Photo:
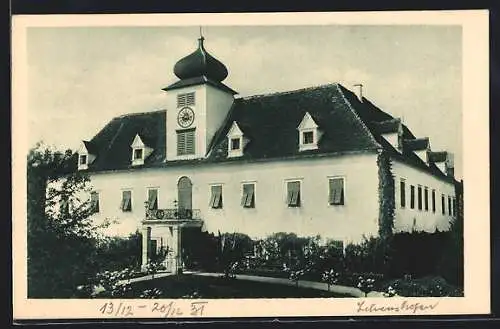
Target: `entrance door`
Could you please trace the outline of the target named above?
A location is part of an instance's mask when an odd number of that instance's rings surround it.
[[[192,183],[188,177],[184,176],[179,179],[178,184],[178,205],[180,216],[189,218],[192,214]]]

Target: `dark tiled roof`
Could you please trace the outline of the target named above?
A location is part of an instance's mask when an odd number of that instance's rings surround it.
[[[160,111],[126,115],[115,118],[104,127],[90,142],[96,151],[97,158],[89,167],[89,171],[111,170],[131,168],[131,144],[136,134],[140,135],[145,144],[153,148],[153,153],[146,159],[144,167],[166,166],[184,163],[251,161],[318,156],[344,153],[374,151],[382,147],[394,158],[420,168],[442,178],[449,179],[433,163],[429,167],[416,155],[411,151],[405,150],[402,154],[392,147],[381,135],[387,131],[394,131],[397,120],[364,98],[361,103],[356,95],[339,84],[326,85],[286,92],[241,98],[236,99],[224,122],[210,143],[210,150],[206,159],[196,160],[171,161],[165,163],[166,110]],[[297,128],[302,119],[308,111],[322,133],[317,150],[299,152]],[[235,120],[249,141],[242,157],[227,159],[227,133]],[[403,123],[403,139],[414,141],[415,137]]]
[[[376,149],[378,145],[351,109],[342,92],[339,85],[333,84],[313,88],[301,89],[296,91],[237,99],[224,124],[217,134],[209,158],[216,159],[225,159],[227,155],[227,140],[226,136],[234,120],[249,140],[242,157],[247,159],[285,157],[306,154],[343,152]],[[317,150],[299,152],[299,145],[297,128],[307,111],[319,127],[323,134],[319,141]]]
[[[443,162],[447,160],[447,152],[445,151],[440,151],[438,152],[429,152],[429,160],[436,163],[439,162]]]
[[[166,130],[165,132],[166,110],[151,112],[130,114],[117,117],[110,121],[90,142],[95,147],[96,153],[96,158],[93,163],[89,165],[89,170],[100,170],[121,169],[131,167],[131,154],[132,150],[130,147],[137,133],[146,145],[153,148],[153,152],[145,161],[145,165],[151,164],[164,161],[165,155],[165,142]]]
[[[90,154],[97,154],[98,150],[96,146],[97,145],[95,145],[89,141],[83,141],[84,144],[87,150]]]
[[[420,150],[426,150],[429,146],[429,138],[425,137],[426,138],[408,139],[403,141],[403,147],[413,151]]]

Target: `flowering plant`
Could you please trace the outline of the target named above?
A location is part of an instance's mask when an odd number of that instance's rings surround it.
[[[328,285],[329,286],[334,284],[337,283],[340,275],[341,274],[337,272],[333,269],[331,269],[328,271],[323,272],[322,277],[322,281],[326,282]]]
[[[368,275],[360,275],[358,278],[358,282],[357,286],[365,295],[372,290],[374,286],[375,280],[374,278]]]

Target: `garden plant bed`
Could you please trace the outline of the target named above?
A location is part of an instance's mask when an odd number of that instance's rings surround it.
[[[314,298],[337,297],[350,297],[330,292],[284,285],[256,282],[234,279],[227,279],[219,277],[207,277],[188,274],[183,275],[175,275],[132,284],[132,289],[124,298],[138,298],[143,291],[156,288],[162,292],[159,298],[262,298]]]

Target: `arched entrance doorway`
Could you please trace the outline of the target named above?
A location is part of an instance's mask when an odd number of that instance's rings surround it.
[[[192,182],[188,177],[184,176],[179,179],[178,184],[178,208],[181,215],[190,215],[192,208]]]

